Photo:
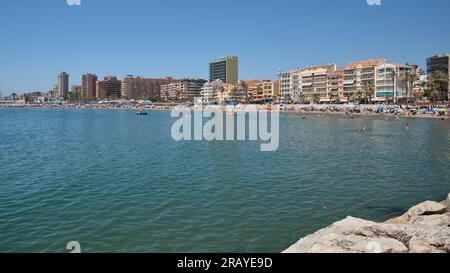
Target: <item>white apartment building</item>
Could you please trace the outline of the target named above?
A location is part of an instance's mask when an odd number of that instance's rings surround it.
[[[407,83],[403,79],[406,73],[415,73],[414,66],[402,64],[393,64],[389,63],[384,59],[374,59],[372,60],[353,62],[342,68],[339,68],[334,64],[319,65],[296,69],[290,72],[281,72],[277,75],[280,77],[280,94],[283,102],[291,101],[296,102],[306,101],[315,102],[347,102],[351,100],[361,100],[367,97],[365,93],[365,86],[370,84],[374,87],[372,100],[382,102],[388,100],[395,100],[406,97],[407,89]],[[412,93],[412,85],[408,90]]]
[[[407,88],[407,83],[404,79],[405,75],[414,72],[413,67],[408,65],[400,64],[383,63],[376,67],[376,82],[375,99],[378,101],[385,101],[389,100],[394,102],[401,98],[406,98]],[[409,91],[412,92],[412,86],[410,85]]]
[[[201,96],[202,87],[207,81],[202,79],[194,78],[188,78],[180,80],[161,86],[161,97],[167,100],[193,101],[195,97]]]
[[[319,65],[296,69],[290,72],[282,72],[277,75],[280,77],[280,94],[282,101],[286,101],[289,97],[294,102],[301,102],[303,99],[312,100],[319,97],[323,100],[326,100],[328,96],[328,74],[335,72],[337,68],[336,64],[329,64],[327,65]]]
[[[220,80],[215,80],[217,81],[210,82],[206,82],[203,86],[201,91],[201,95],[204,101],[205,102],[209,103],[214,102],[223,102],[226,100],[231,99],[231,95],[230,93],[232,89],[232,85],[231,85],[224,83]]]
[[[376,67],[385,63],[386,63],[386,59],[376,59],[372,60],[352,62],[344,68],[344,76],[343,80],[344,90],[344,96],[348,98],[358,95],[362,94],[364,91],[364,86],[369,83],[376,84]]]
[[[329,87],[328,84],[329,74],[336,72],[337,67],[336,64],[329,64],[325,65],[320,65],[308,67],[303,69],[301,73],[302,82],[302,86],[301,93],[306,100],[313,101],[318,100],[322,102],[326,102],[329,101],[328,95],[328,91]]]
[[[281,100],[282,102],[286,102],[291,101],[293,97],[293,93],[291,89],[291,73],[289,72],[279,72],[278,77],[279,75],[280,81],[280,94]]]

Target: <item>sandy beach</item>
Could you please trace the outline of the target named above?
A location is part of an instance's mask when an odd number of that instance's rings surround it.
[[[411,106],[399,108],[402,111],[373,111],[373,105],[364,105],[357,111],[353,111],[342,105],[338,108],[328,105],[288,105],[286,106],[280,106],[280,112],[300,116],[304,118],[314,116],[320,118],[324,118],[328,115],[341,115],[349,118],[360,117],[373,117],[389,119],[412,118],[421,118],[446,120],[450,119],[450,108],[444,107],[448,110],[444,112],[430,111],[422,113],[416,110],[424,105]],[[198,109],[190,106],[171,104],[133,105],[97,104],[93,104],[89,106],[76,104],[55,105],[47,104],[11,104],[9,105],[0,105],[0,109],[12,108],[13,109],[65,109],[88,110],[114,110],[137,111],[171,111],[174,109],[183,107],[191,110]],[[261,111],[271,110],[271,107],[264,105],[239,105],[234,108],[237,111],[247,111],[256,107]],[[216,111],[220,110],[227,111],[226,107],[214,106],[206,106],[201,109],[204,111]],[[394,107],[392,106],[384,106],[387,107]]]

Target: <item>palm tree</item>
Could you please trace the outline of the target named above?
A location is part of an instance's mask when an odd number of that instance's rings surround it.
[[[301,93],[299,96],[299,98],[302,104],[304,104],[306,97],[304,93]]]
[[[335,92],[330,92],[329,95],[330,103],[333,102],[337,102],[337,101],[339,97],[339,95]]]
[[[368,81],[370,82],[365,82],[363,87],[364,93],[364,95],[366,99],[366,103],[371,103],[374,95],[375,90],[373,81]],[[367,100],[368,98],[368,102]]]
[[[231,91],[231,100],[236,101],[237,101],[237,88],[238,90],[237,86],[234,86]]]
[[[218,93],[220,94],[220,98],[222,98],[223,100],[224,96],[225,88],[223,86],[219,86],[221,87],[218,87]],[[219,97],[218,99],[216,94],[216,102],[219,102],[220,101]]]
[[[408,104],[409,99],[410,89],[416,80],[417,79],[416,74],[415,75],[412,71],[410,72],[405,72],[401,79],[406,82],[406,101]]]
[[[252,93],[250,93],[249,98],[249,103],[253,104],[254,102],[254,94]]]
[[[441,100],[445,100],[445,96],[443,87],[443,83],[448,81],[449,80],[448,75],[442,72],[438,71],[434,72],[429,76],[428,81],[430,87],[431,93],[435,100],[439,96]]]
[[[243,92],[245,96],[245,100],[247,103],[249,99],[248,94],[248,87],[246,82],[244,81],[240,81],[239,83],[239,87],[241,90],[241,95]]]
[[[288,102],[287,104],[291,104],[292,100],[292,97],[290,93],[289,93],[285,96],[284,100]]]
[[[393,93],[394,103],[398,102],[397,101],[397,82],[396,84],[397,76],[398,76],[396,71],[395,69],[391,71],[391,76],[393,83]]]
[[[259,99],[260,97],[261,99],[261,97],[263,94],[263,89],[261,85],[258,85],[256,92]]]
[[[314,101],[317,103],[320,102],[320,94],[318,93],[314,93],[316,94],[313,94]]]
[[[347,103],[350,103],[354,96],[354,92],[352,91],[350,92],[348,92],[344,93],[344,95],[347,99]]]
[[[354,95],[357,99],[358,97],[358,99],[360,103],[363,96],[364,95],[362,90],[361,90],[359,87],[357,91]]]
[[[11,96],[13,99],[13,101],[16,101],[17,95],[16,93],[12,93]]]

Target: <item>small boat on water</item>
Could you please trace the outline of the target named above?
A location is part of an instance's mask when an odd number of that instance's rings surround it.
[[[136,115],[141,116],[146,116],[149,114],[143,110],[145,109],[143,108],[139,109],[139,110],[136,114]]]

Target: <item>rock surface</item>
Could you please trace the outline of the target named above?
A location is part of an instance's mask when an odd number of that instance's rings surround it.
[[[450,211],[450,194],[449,192],[446,202],[447,200],[446,204],[447,202],[447,209],[449,209]]]
[[[283,252],[286,253],[450,253],[450,193],[448,199],[442,204],[435,202],[427,201],[413,207],[406,213],[399,217],[389,220],[384,223],[378,223],[356,218],[349,217],[302,239]]]

